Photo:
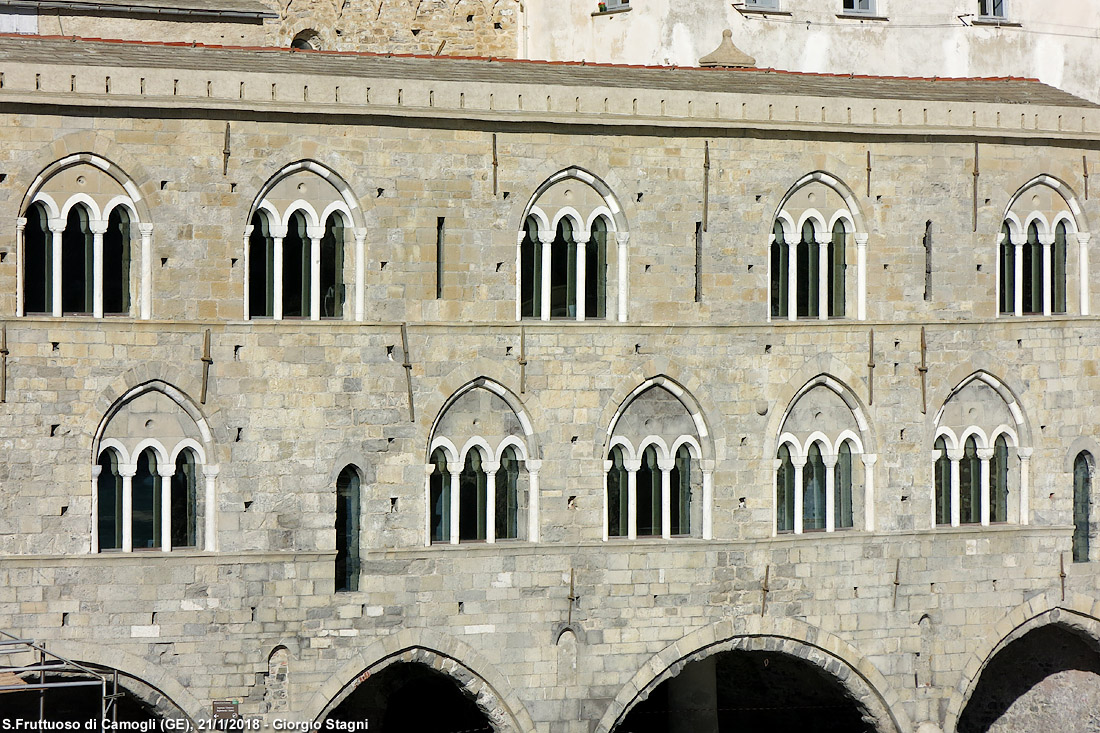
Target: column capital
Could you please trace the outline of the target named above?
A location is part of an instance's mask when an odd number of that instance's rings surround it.
[[[353,232],[353,236],[356,244],[360,244],[364,242],[367,236],[368,232],[364,229],[354,229]]]
[[[827,232],[819,234],[815,232],[815,243],[821,246],[827,245],[832,243],[832,237],[831,233]]]
[[[579,245],[582,244],[587,244],[591,238],[589,233],[585,232],[586,233],[575,233],[573,238],[575,243]]]
[[[960,461],[964,457],[965,451],[964,449],[949,449],[946,451],[948,458],[952,461]]]
[[[542,459],[532,459],[525,461],[525,465],[529,473],[537,474],[541,468],[542,464]]]
[[[609,460],[606,460],[603,462],[604,466],[604,474],[608,473],[613,467],[614,465],[613,461]]]
[[[552,244],[556,237],[556,233],[550,232],[538,232],[538,238],[541,244],[548,246]]]
[[[976,451],[978,458],[983,461],[988,461],[993,457],[994,453],[994,448],[978,448]]]
[[[483,461],[481,465],[484,472],[487,474],[491,473],[495,474],[499,470],[500,466],[500,462],[492,461]]]
[[[256,226],[250,224],[245,227],[243,235],[246,239],[250,237]]]
[[[49,230],[54,233],[61,232],[65,229],[67,220],[63,218],[49,218],[47,222]]]
[[[807,456],[800,456],[791,454],[791,462],[795,468],[803,468],[807,464],[808,460]]]
[[[17,217],[16,222],[17,230],[23,231],[28,221],[26,217]]]
[[[139,223],[138,226],[141,236],[146,237],[151,236],[153,232],[153,224],[149,223]],[[252,226],[250,225],[246,228],[248,229],[247,236],[251,233]]]
[[[839,456],[835,454],[822,454],[822,459],[824,464],[826,468],[831,469],[835,467],[838,461]]]
[[[201,470],[204,478],[216,478],[220,471],[220,465],[216,464],[209,465],[202,465]]]
[[[94,464],[92,467],[92,479],[97,480],[100,476],[102,472],[102,466],[98,464]]]
[[[525,230],[521,229],[521,230],[517,232],[517,245],[521,245],[526,238],[527,234]]]
[[[1049,246],[1054,244],[1055,240],[1055,235],[1052,233],[1043,233],[1038,235],[1038,239],[1040,243],[1045,246]]]
[[[672,457],[667,458],[659,457],[657,461],[658,467],[661,471],[665,472],[670,471],[675,467],[675,459]]]
[[[163,465],[158,465],[157,471],[158,475],[162,478],[171,478],[175,473],[175,465],[171,464]]]
[[[1015,233],[1010,231],[1010,241],[1014,246],[1018,247],[1022,247],[1027,242],[1027,238],[1026,234],[1019,233]]]
[[[624,246],[629,243],[630,235],[628,232],[616,232],[615,234],[616,240],[619,245]]]
[[[1034,449],[1030,447],[1022,447],[1017,449],[1017,453],[1020,459],[1024,461],[1029,460],[1032,454]]]
[[[429,476],[434,473],[436,468],[435,464],[429,462],[424,466],[425,476]]]
[[[326,229],[324,226],[311,226],[306,226],[307,237],[311,239],[320,239],[324,236]]]
[[[89,220],[88,224],[91,232],[95,235],[101,235],[105,234],[108,227],[108,221],[104,220]]]
[[[640,470],[641,464],[641,459],[636,459],[624,458],[624,467],[630,472],[636,472]]]
[[[289,226],[285,225],[277,225],[273,224],[269,226],[269,234],[274,238],[281,239],[285,238],[289,230]]]
[[[783,464],[783,460],[776,458],[773,462],[773,466],[777,471],[781,468]]]
[[[126,478],[131,478],[136,475],[137,469],[137,464],[122,464],[120,463],[117,468],[120,476]]]
[[[864,465],[874,465],[877,461],[878,455],[871,453],[861,454],[861,460]],[[935,453],[936,457],[940,456],[937,450]]]
[[[854,234],[854,239],[857,246],[861,248],[866,246],[868,242],[869,238],[869,233],[858,233],[858,232]]]
[[[1078,232],[1076,235],[1079,244],[1083,245],[1087,245],[1091,238],[1091,233],[1085,232]]]

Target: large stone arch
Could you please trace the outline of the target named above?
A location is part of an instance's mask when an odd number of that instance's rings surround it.
[[[852,646],[833,634],[795,619],[749,616],[724,620],[691,633],[650,658],[622,688],[594,729],[595,733],[610,733],[641,699],[663,682],[680,673],[685,665],[725,651],[769,651],[801,658],[835,679],[865,710],[880,733],[902,733],[913,729],[900,700],[881,672]]]
[[[1018,188],[1009,198],[1004,210],[1002,220],[1008,219],[1009,214],[1021,196],[1035,186],[1039,185],[1051,188],[1065,200],[1073,217],[1076,231],[1080,233],[1087,233],[1091,231],[1087,214],[1075,192],[1070,186],[1057,177],[1047,174],[1042,174],[1032,178]],[[1000,236],[998,231],[998,241]]]
[[[857,232],[865,233],[869,231],[864,214],[855,193],[843,180],[840,176],[821,170],[816,170],[802,176],[791,186],[787,190],[781,198],[772,218],[766,223],[770,230],[772,224],[784,209],[788,200],[800,189],[814,182],[818,182],[835,191],[845,202],[852,217],[854,226]]]
[[[815,373],[807,378],[802,376],[807,370],[800,370],[799,376],[782,387],[773,403],[774,407],[783,405],[783,410],[771,409],[763,444],[763,458],[769,461],[774,459],[775,453],[778,448],[777,439],[780,430],[799,399],[812,389],[822,387],[836,394],[847,406],[852,413],[860,428],[860,435],[865,453],[877,453],[877,441],[870,417],[870,412],[851,386],[850,379],[855,376],[850,370],[842,367],[838,370],[848,378],[838,376],[837,371],[827,370],[816,371],[816,367],[821,366],[819,362],[813,365]],[[828,367],[841,367],[831,358],[826,360]]]
[[[1060,625],[1087,637],[1100,646],[1100,602],[1082,594],[1070,592],[1062,600],[1061,591],[1047,591],[1014,608],[992,627],[990,631],[973,650],[959,675],[958,681],[948,696],[943,731],[955,732],[961,714],[974,691],[985,669],[1002,650],[1031,631],[1050,625]]]
[[[515,414],[523,429],[529,458],[538,461],[542,456],[541,443],[531,415],[525,403],[514,392],[499,381],[490,377],[481,375],[467,381],[451,390],[441,404],[436,407],[425,411],[425,416],[429,415],[433,416],[427,431],[425,442],[425,456],[430,455],[431,443],[436,434],[439,423],[449,407],[464,395],[475,389],[484,389],[503,400]]]
[[[118,670],[120,686],[165,717],[184,718],[195,728],[195,721],[208,717],[209,709],[206,703],[195,698],[180,682],[165,672],[163,665],[156,664],[112,646],[71,640],[50,640],[48,648],[53,653],[106,673]]]
[[[472,696],[476,698],[478,707],[487,715],[498,733],[534,733],[535,725],[523,704],[511,689],[504,677],[497,672],[491,663],[469,645],[450,636],[429,629],[407,629],[375,641],[337,670],[314,694],[303,709],[308,718],[320,722],[370,676],[395,663],[410,662],[429,665],[451,677]]]
[[[968,364],[962,364],[953,371],[946,380],[941,380],[939,386],[933,388],[928,404],[937,410],[927,412],[924,442],[930,449],[935,440],[935,433],[944,409],[953,397],[974,381],[980,381],[993,389],[1004,402],[1013,418],[1021,447],[1029,447],[1034,444],[1030,424],[1027,416],[1028,411],[1024,409],[1018,396],[1019,392],[991,371]]]
[[[319,176],[331,184],[340,195],[351,216],[353,229],[362,230],[366,225],[363,211],[358,198],[346,180],[330,167],[318,161],[307,158],[283,165],[256,188],[257,192],[250,205],[245,221],[250,221],[253,215],[267,195],[277,183],[287,176],[300,171],[309,171]]]

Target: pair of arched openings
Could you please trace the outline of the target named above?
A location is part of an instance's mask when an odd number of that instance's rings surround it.
[[[712,539],[712,486],[713,460],[710,456],[709,432],[698,404],[683,387],[668,377],[659,376],[647,380],[630,393],[612,418],[607,433],[609,447],[604,464],[605,471],[603,536],[605,541],[614,538],[635,539],[645,537],[697,537]]]
[[[539,467],[531,421],[518,401],[501,385],[486,378],[478,378],[457,391],[443,406],[432,428],[426,467],[425,504],[425,544],[457,544],[461,542],[494,542],[507,540],[539,541]]]
[[[120,551],[194,549],[216,550],[215,511],[217,466],[207,462],[212,449],[211,434],[205,419],[181,391],[160,381],[132,388],[111,408],[100,425],[95,438],[92,477],[93,516],[92,551]]]
[[[81,152],[59,160],[40,173],[24,201],[17,223],[18,243],[17,315],[86,315],[99,318],[110,315],[150,317],[149,306],[151,279],[151,224],[141,222],[138,206],[142,198],[136,185],[117,166],[96,155]],[[134,234],[140,232],[142,274],[132,271]],[[138,289],[141,298],[132,297]]]
[[[773,534],[821,531],[830,532],[861,527],[870,532],[874,529],[874,493],[873,470],[877,455],[867,449],[871,440],[863,409],[848,387],[829,375],[820,375],[805,385],[796,394],[782,419],[775,458],[774,513]]]
[[[538,187],[527,204],[518,236],[516,258],[517,320],[526,319],[604,319],[615,313],[619,321],[626,321],[626,248],[629,237],[624,214],[616,197],[606,183],[587,171],[574,167],[558,172]]]
[[[1067,313],[1075,289],[1080,315],[1089,314],[1088,243],[1091,237],[1083,220],[1083,213],[1074,193],[1062,181],[1044,175],[1030,181],[1013,196],[1007,208],[998,241],[997,270],[998,313],[1002,315],[1054,315]],[[1075,285],[1068,274],[1075,269],[1080,275]]]
[[[774,219],[770,236],[769,315],[771,320],[826,319],[850,317],[852,309],[850,293],[856,293],[855,312],[857,320],[865,320],[866,266],[866,245],[869,237],[862,227],[862,220],[853,192],[838,179],[824,172],[814,172],[800,179],[785,195]],[[849,267],[851,261],[856,263],[854,274]]]
[[[354,318],[363,319],[364,253],[365,231],[357,201],[346,182],[329,169],[313,161],[302,161],[284,167],[264,186],[253,205],[245,235],[247,273],[245,303],[245,318],[299,319],[348,318],[352,316],[347,297],[347,283],[355,282]],[[346,256],[349,233],[354,233],[355,250],[354,259]]]
[[[932,511],[932,526],[988,525],[999,523],[1029,523],[1028,468],[1032,449],[1023,444],[1027,431],[1022,411],[1010,390],[997,378],[986,372],[977,372],[966,379],[953,390],[937,414],[933,449],[934,471]]]

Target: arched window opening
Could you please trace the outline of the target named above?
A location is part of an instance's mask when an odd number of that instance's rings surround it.
[[[839,220],[834,224],[831,241],[828,246],[828,314],[830,318],[839,318],[845,316],[845,287],[846,265],[845,255],[846,245],[846,230],[843,222]]]
[[[99,550],[117,550],[123,548],[123,519],[122,515],[123,505],[123,482],[120,470],[118,453],[112,449],[107,449],[101,453],[98,463],[100,471],[97,481],[97,499]]]
[[[309,29],[297,34],[291,41],[291,48],[297,50],[320,50],[319,35],[315,30]]]
[[[1008,521],[1009,467],[1009,460],[1008,445],[1004,435],[999,435],[995,442],[989,470],[990,482],[990,522],[995,523],[1003,523]]]
[[[105,314],[124,315],[129,313],[131,300],[130,289],[131,237],[130,218],[124,207],[116,206],[109,215],[107,229],[103,236],[103,308]]]
[[[670,503],[671,534],[684,536],[691,535],[691,515],[693,510],[691,498],[691,477],[692,465],[690,451],[686,445],[681,445],[676,452],[674,463],[670,476],[670,488],[671,492]]]
[[[790,264],[789,259],[789,248],[784,237],[784,229],[781,221],[776,220],[773,227],[773,241],[771,245],[771,314],[773,318],[786,318],[788,314]]]
[[[662,527],[662,516],[661,471],[658,465],[657,454],[655,447],[651,445],[644,451],[640,467],[637,474],[637,511],[636,518],[637,536],[641,537],[654,536],[660,536]]]
[[[1002,227],[1002,234],[1000,246],[1000,280],[999,309],[1001,314],[1011,314],[1015,312],[1016,273],[1015,269],[1016,253],[1016,248],[1011,239],[1010,228],[1007,220]]]
[[[136,473],[132,480],[132,504],[133,508],[132,529],[133,549],[160,548],[161,528],[161,493],[158,478],[157,458],[152,448],[147,448],[138,457]]]
[[[591,236],[585,250],[585,318],[606,319],[607,261],[607,251],[608,227],[607,220],[601,216],[593,222]]]
[[[1043,246],[1040,241],[1037,224],[1033,222],[1028,228],[1027,235],[1027,241],[1023,248],[1023,313],[1029,315],[1039,314],[1043,313],[1044,266],[1043,257]]]
[[[613,537],[624,537],[628,535],[628,511],[629,507],[628,490],[629,473],[624,464],[624,455],[622,446],[615,446],[610,452],[610,461],[611,465],[607,475],[607,486],[608,536]]]
[[[431,514],[430,518],[431,542],[436,543],[445,543],[450,541],[451,491],[451,475],[448,470],[446,454],[442,448],[437,448],[432,454],[431,459],[434,469],[430,476],[430,493],[429,498]]]
[[[64,314],[89,315],[93,313],[93,239],[88,211],[84,206],[77,204],[70,209],[62,237],[62,310]]]
[[[815,317],[819,316],[820,290],[820,264],[819,247],[815,237],[815,228],[812,221],[805,221],[802,230],[802,237],[797,247],[797,316],[802,317]]]
[[[963,456],[960,462],[960,524],[975,524],[980,522],[981,496],[981,471],[975,438],[971,436],[964,444]]]
[[[498,471],[495,478],[495,539],[519,539],[520,499],[518,487],[520,472],[520,462],[514,447],[509,446],[502,454]]]
[[[183,449],[177,457],[174,473],[171,480],[171,543],[173,548],[191,548],[197,546],[197,462],[192,449]]]
[[[360,566],[359,538],[360,530],[360,477],[355,467],[349,465],[342,470],[337,479],[336,488],[336,515],[335,519],[336,541],[335,576],[335,591],[340,592],[358,591]]]
[[[529,216],[524,225],[524,237],[521,244],[521,317],[526,318],[541,318],[542,286],[542,245],[539,235],[537,219]]]
[[[819,443],[814,442],[809,451],[803,473],[803,531],[825,530],[826,526],[826,470]]]
[[[840,530],[854,527],[854,517],[852,495],[853,480],[852,469],[852,452],[850,442],[846,440],[841,443],[838,451],[837,462],[834,468],[834,507],[835,527]]]
[[[309,306],[311,299],[310,241],[307,235],[307,225],[305,216],[298,210],[290,217],[286,236],[283,242],[282,260],[283,264],[282,281],[282,314],[284,318],[298,318],[309,317]]]
[[[938,454],[934,469],[935,493],[935,516],[937,525],[951,525],[951,462],[947,452],[946,440],[941,436],[935,442],[935,450]]]
[[[1060,221],[1056,227],[1052,252],[1051,277],[1052,299],[1052,312],[1056,314],[1065,314],[1067,310],[1067,229],[1065,221]]]
[[[777,532],[794,532],[795,500],[794,491],[795,473],[790,451],[788,445],[784,444],[779,450],[777,459],[779,463],[776,478],[777,502]]]
[[[325,225],[325,233],[321,240],[320,267],[321,318],[339,318],[343,316],[346,291],[343,278],[345,230],[344,219],[338,213],[333,213],[328,218]]]
[[[253,318],[269,318],[274,316],[274,241],[271,235],[268,217],[265,212],[257,211],[253,216],[251,222],[252,227],[249,237],[249,316]]]
[[[460,475],[459,482],[460,503],[459,512],[459,541],[484,541],[486,537],[487,477],[482,465],[483,459],[479,448],[473,448],[468,452],[464,468]]]
[[[44,205],[36,202],[28,210],[26,217],[27,221],[24,231],[24,312],[28,314],[45,314],[52,312],[53,294],[53,239],[48,225],[49,217]]]
[[[551,248],[551,318],[576,318],[576,291],[577,281],[576,277],[577,247],[571,222],[567,217],[563,217],[558,225],[556,236]]]
[[[1074,531],[1072,545],[1073,562],[1088,562],[1090,546],[1090,520],[1092,457],[1086,451],[1078,454],[1074,462],[1073,471],[1073,509]]]

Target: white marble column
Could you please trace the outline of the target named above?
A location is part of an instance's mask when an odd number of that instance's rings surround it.
[[[139,288],[139,315],[142,320],[151,320],[152,288],[152,243],[153,225],[142,223],[138,225],[140,236],[141,264],[141,274]],[[246,303],[245,307],[247,319],[247,282],[249,278],[245,277]],[[251,226],[248,226],[248,233],[251,233]],[[247,250],[247,233],[246,235],[246,252]]]
[[[431,476],[435,470],[435,465],[429,462],[425,465],[424,504],[424,546],[429,547],[432,543],[432,529],[431,525],[432,515],[431,488]]]
[[[67,220],[63,218],[52,218],[47,221],[51,233],[52,281],[52,316],[57,317],[62,317],[62,239]]]
[[[132,522],[133,512],[133,502],[132,479],[136,474],[137,468],[136,464],[120,464],[118,468],[122,481],[122,550],[130,553],[133,549]]]
[[[217,552],[219,543],[217,534],[218,504],[217,479],[220,469],[218,464],[212,465],[203,465],[202,470],[204,481],[204,538],[205,552]]]
[[[355,246],[355,295],[354,316],[356,321],[361,323],[364,319],[365,305],[365,240],[368,233],[364,230],[355,230],[354,234]]]
[[[104,314],[103,299],[104,301],[103,271],[104,263],[103,238],[108,226],[108,222],[103,220],[90,220],[88,224],[93,237],[92,298],[93,305],[91,314],[96,318],[102,318]]]
[[[590,236],[586,233],[575,235],[576,255],[576,320],[581,321],[585,320],[586,312],[586,247]]]
[[[460,471],[450,471],[450,537],[449,542],[456,545],[459,544],[460,525],[460,486],[459,482],[460,476]]]
[[[874,474],[873,469],[877,459],[877,454],[862,454],[861,458],[864,468],[864,516],[865,530],[869,532],[873,532],[875,528],[875,509]]]
[[[273,305],[272,312],[274,320],[281,320],[283,316],[283,247],[284,239],[289,230],[287,225],[273,225],[269,225],[269,233],[273,240],[272,272],[273,276],[272,290],[273,294]]]
[[[613,466],[612,460],[606,460],[602,463],[604,467],[603,480],[603,539],[605,542],[609,540],[609,513],[610,509],[608,479],[609,473]]]
[[[794,533],[799,534],[803,533],[803,516],[804,504],[803,469],[807,462],[807,457],[792,455],[791,459],[794,470]]]
[[[815,233],[815,239],[818,249],[818,284],[819,288],[818,299],[819,320],[828,320],[828,285],[830,278],[828,252],[828,247],[832,240],[831,235]]]
[[[658,458],[658,467],[661,473],[661,535],[663,539],[671,539],[671,471],[675,464],[674,458]]]
[[[158,465],[157,471],[160,481],[160,549],[164,552],[170,552],[172,548],[171,539],[171,481],[175,471],[175,466],[170,463]]]
[[[793,321],[797,320],[798,316],[797,309],[797,292],[798,282],[797,251],[798,241],[788,242],[788,320]]]
[[[246,226],[243,234],[244,268],[244,276],[243,291],[244,295],[243,312],[243,319],[248,320],[254,315],[250,313],[250,277],[252,265],[251,260],[251,253],[250,238],[255,226],[250,224]],[[143,252],[143,282],[144,280],[145,264],[144,251]],[[152,266],[149,260],[149,269],[150,275]]]
[[[1081,315],[1090,315],[1090,287],[1089,264],[1089,256],[1088,245],[1091,237],[1091,233],[1078,233],[1077,237],[1079,245],[1079,258],[1078,262],[1079,274],[1079,285],[1080,311]]]
[[[542,246],[541,253],[541,268],[540,319],[544,321],[550,321],[551,305],[551,287],[552,283],[551,262],[552,247],[555,239],[554,233],[539,232],[539,239]]]
[[[24,314],[24,295],[25,285],[24,276],[25,242],[25,226],[28,220],[24,217],[16,217],[16,265],[17,271],[16,316],[21,318]],[[97,547],[93,536],[92,548]]]
[[[540,542],[540,491],[539,472],[542,464],[542,460],[527,460],[525,463],[529,476],[528,527],[528,541],[535,543]]]
[[[990,526],[991,507],[990,502],[990,460],[994,453],[994,449],[990,448],[978,448],[976,452],[980,462],[980,522],[982,526]]]
[[[1052,268],[1052,247],[1055,238],[1053,234],[1045,234],[1039,234],[1039,241],[1042,246],[1043,290],[1043,299],[1042,306],[1044,315],[1049,316],[1052,312],[1052,287],[1053,283]]]
[[[960,492],[960,462],[964,455],[964,450],[960,449],[948,449],[947,453],[950,463],[950,499],[951,503],[950,512],[951,527],[956,527],[960,526],[960,515],[961,511]]]
[[[517,238],[515,260],[515,296],[516,320],[521,321],[523,317],[522,310],[522,283],[523,279],[522,262],[522,244],[527,235],[525,231],[522,227],[517,234]]]
[[[1023,247],[1026,242],[1026,237],[1014,236],[1009,236],[1014,249],[1014,312],[1016,316],[1021,316],[1023,312]]]
[[[312,321],[320,320],[321,314],[321,294],[320,290],[321,274],[321,240],[325,232],[325,226],[306,226],[306,232],[310,242],[310,293],[309,316]],[[303,311],[305,305],[303,302]]]
[[[702,491],[703,497],[702,520],[703,524],[702,531],[702,537],[705,541],[713,539],[713,460],[702,460],[700,463],[702,474]]]
[[[624,466],[628,473],[628,539],[632,540],[637,539],[637,473],[641,465],[641,459],[624,459]]]
[[[857,258],[857,320],[862,321],[866,320],[866,299],[867,289],[866,285],[867,273],[867,245],[869,237],[868,233],[856,233],[855,239]]]
[[[778,517],[780,510],[778,495],[779,481],[779,472],[784,462],[778,458],[773,461],[773,470],[772,474],[773,478],[772,486],[773,500],[772,527],[772,537],[778,536]]]
[[[825,469],[826,480],[825,490],[826,512],[826,532],[834,532],[836,524],[835,507],[835,467],[838,461],[838,455],[832,454],[822,454],[822,458]]]
[[[1031,447],[1017,449],[1020,462],[1020,525],[1028,525],[1030,522],[1030,487],[1029,472],[1030,460],[1033,450]]]
[[[90,546],[90,552],[95,553],[100,551],[99,540],[99,493],[98,480],[102,473],[102,466],[97,463],[92,465],[91,480],[91,523]]]
[[[486,476],[486,543],[493,544],[496,540],[496,530],[495,526],[496,514],[496,476],[500,466],[499,462],[484,461],[482,467]]]

